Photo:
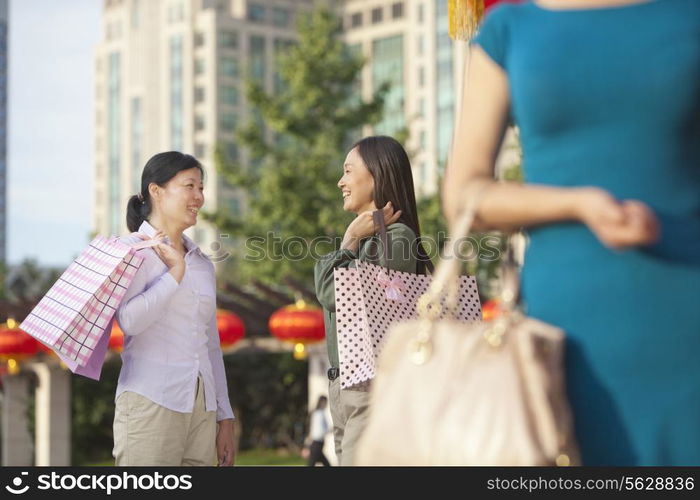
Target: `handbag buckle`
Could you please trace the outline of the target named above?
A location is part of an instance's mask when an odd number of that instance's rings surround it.
[[[423,321],[418,334],[416,338],[411,341],[409,345],[410,357],[411,360],[414,364],[419,366],[425,364],[430,358],[432,354],[432,342],[430,336],[430,328],[431,324],[429,320],[423,320]]]

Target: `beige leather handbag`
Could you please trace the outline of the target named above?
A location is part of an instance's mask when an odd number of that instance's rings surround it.
[[[395,324],[390,331],[385,347],[378,361],[377,374],[372,386],[369,422],[359,442],[356,463],[361,465],[576,465],[580,461],[572,427],[572,419],[565,391],[563,364],[564,334],[560,329],[519,313],[515,308],[516,293],[519,286],[515,265],[505,267],[503,297],[504,311],[499,318],[490,322],[465,323],[446,318],[455,307],[457,300],[454,292],[460,266],[452,245],[448,244],[431,286],[418,305],[420,319]],[[453,235],[456,242],[469,233],[476,209],[476,199],[462,216]]]

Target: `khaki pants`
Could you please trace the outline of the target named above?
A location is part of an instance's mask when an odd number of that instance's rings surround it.
[[[115,466],[216,466],[216,411],[205,411],[204,388],[201,376],[197,380],[196,400],[192,413],[183,413],[170,410],[134,392],[125,391],[117,398],[113,430],[114,434],[114,448]]]
[[[335,449],[339,465],[345,466],[354,464],[354,457],[357,443],[367,423],[369,403],[369,386],[347,389],[341,389],[340,378],[330,381],[329,390],[330,409],[333,422],[333,430],[335,445]]]

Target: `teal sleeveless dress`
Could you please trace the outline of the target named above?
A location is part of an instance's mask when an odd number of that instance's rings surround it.
[[[619,199],[638,199],[651,206],[661,221],[662,237],[655,245],[618,252],[604,247],[582,223],[557,223],[530,229],[523,273],[523,301],[529,315],[563,328],[567,334],[566,372],[569,397],[574,411],[576,433],[585,465],[700,465],[700,0],[652,0],[624,6],[569,10],[548,10],[531,2],[498,6],[489,12],[475,41],[506,72],[509,83],[512,116],[520,130],[523,150],[525,181],[531,183],[565,187],[599,186]]]

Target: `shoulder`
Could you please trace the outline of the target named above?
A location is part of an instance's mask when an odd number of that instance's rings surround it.
[[[401,222],[397,222],[387,226],[387,233],[392,235],[392,237],[403,237],[412,239],[416,239],[416,234],[409,226]]]
[[[209,269],[211,273],[215,275],[215,267],[214,262],[209,255],[205,254],[199,247],[196,251],[196,252],[198,256],[205,264]]]
[[[504,69],[507,65],[507,56],[511,40],[511,33],[513,30],[513,23],[515,19],[521,20],[528,16],[524,16],[525,9],[530,9],[531,6],[529,2],[523,3],[506,3],[497,4],[488,11],[471,43],[480,46],[490,57],[495,62]]]
[[[492,26],[502,26],[511,21],[513,15],[526,6],[528,2],[514,3],[502,2],[489,9],[487,13],[486,13],[482,22],[482,29],[488,29]]]

